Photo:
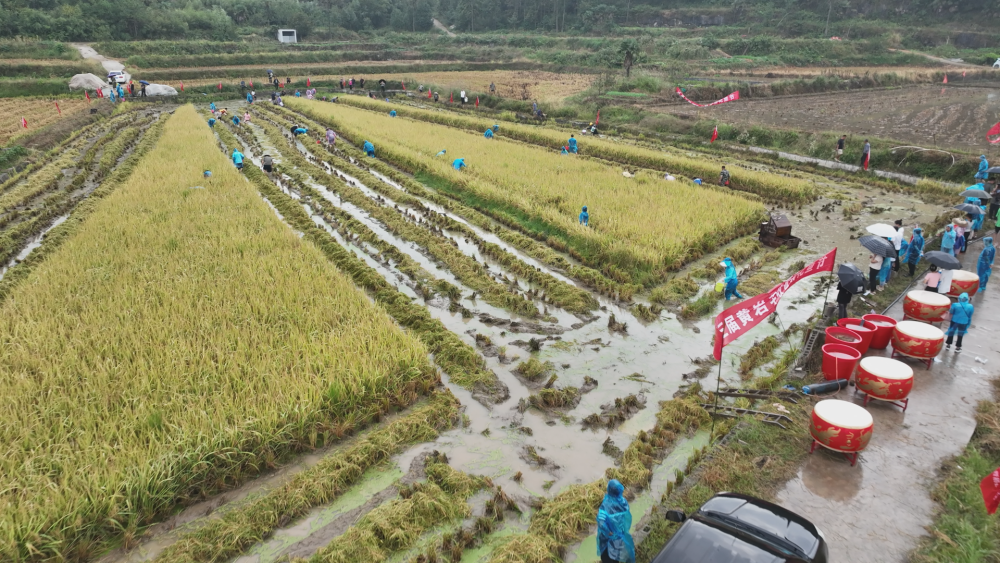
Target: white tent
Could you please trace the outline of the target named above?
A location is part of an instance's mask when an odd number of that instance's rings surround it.
[[[91,73],[87,73],[83,74],[77,74],[72,77],[69,83],[69,88],[72,90],[96,90],[100,88],[108,86],[107,82],[99,77]]]
[[[175,96],[179,94],[176,89],[167,85],[157,84],[150,84],[146,86],[146,92],[147,96]]]

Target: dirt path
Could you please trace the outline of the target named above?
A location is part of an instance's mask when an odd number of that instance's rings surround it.
[[[981,65],[977,65],[969,63],[961,62],[955,60],[942,58],[921,52],[903,49],[888,49],[892,52],[900,52],[922,56],[930,60],[943,64],[953,66],[973,68],[981,68]]]
[[[101,62],[103,68],[108,72],[115,71],[124,71],[124,64],[118,61],[109,59],[98,53],[90,45],[79,43],[73,43],[72,46],[78,50],[84,59],[92,59]],[[126,81],[131,79],[131,75],[125,72]]]
[[[907,411],[876,401],[866,407],[875,419],[875,430],[870,445],[860,456],[857,467],[850,467],[843,457],[819,450],[809,457],[796,478],[777,495],[780,504],[809,518],[825,533],[831,549],[831,560],[865,563],[907,561],[909,553],[928,532],[937,506],[929,494],[937,480],[936,471],[945,460],[961,452],[969,440],[975,427],[974,413],[977,402],[986,395],[989,378],[1000,361],[1000,347],[993,337],[994,325],[988,321],[1000,313],[1000,290],[993,284],[985,293],[974,295],[975,315],[961,355],[943,350],[929,370],[914,361],[907,362],[914,370],[915,383]],[[962,260],[966,269],[974,268],[983,243],[972,243]],[[862,404],[862,395],[855,396],[851,387],[834,397]],[[887,314],[894,318],[903,318],[901,300]]]

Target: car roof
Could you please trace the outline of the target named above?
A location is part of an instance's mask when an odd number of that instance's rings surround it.
[[[818,532],[815,526],[804,518],[782,507],[754,497],[732,493],[720,493],[702,505],[698,513],[710,517],[712,513],[719,513],[736,519],[743,523],[788,541],[795,545],[805,553],[811,555],[815,553],[819,543]]]
[[[652,563],[784,563],[786,560],[713,526],[698,520],[687,520],[674,536],[664,550],[659,553]]]

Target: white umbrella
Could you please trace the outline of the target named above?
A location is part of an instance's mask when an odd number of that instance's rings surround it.
[[[888,238],[893,237],[897,235],[897,230],[893,227],[889,225],[885,224],[875,224],[867,227],[866,229],[868,232],[878,236]]]

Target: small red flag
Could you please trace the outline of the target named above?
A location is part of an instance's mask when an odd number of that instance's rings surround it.
[[[89,95],[89,92],[85,91],[85,97],[90,104],[91,100],[91,99]]]
[[[988,514],[995,514],[1000,506],[1000,467],[982,479],[980,486],[981,490]]]
[[[428,99],[432,98],[432,93],[430,89],[428,89],[428,96],[427,94]]]
[[[21,119],[21,124],[22,128],[27,128],[28,126],[26,119],[23,116]]]
[[[103,88],[100,88],[96,91],[99,98],[103,98],[104,96],[103,92]]]
[[[307,87],[311,87],[311,78],[307,77]]]
[[[964,79],[966,76],[966,71],[963,71],[962,76]]]
[[[184,86],[182,80],[180,83],[180,87],[181,91],[184,91]]]
[[[221,81],[218,85],[218,90],[222,91],[222,84]]]
[[[450,95],[449,103],[453,103],[453,91]]]
[[[994,144],[1000,143],[1000,122],[998,122],[987,132],[986,137],[989,143]],[[995,137],[997,138],[990,138]]]
[[[599,125],[600,111],[598,109],[595,121],[595,125]]]
[[[943,79],[943,83],[946,84],[948,83],[948,78],[946,74],[945,74]]]
[[[866,153],[863,166],[865,171],[867,171],[869,167],[870,157],[870,152]]]
[[[716,125],[711,136],[710,140],[710,144],[717,140],[718,136],[718,129]]]
[[[405,91],[406,91],[405,83],[401,82],[402,90]]]
[[[53,102],[55,103],[55,106],[59,115],[61,115],[61,110],[57,102]]]
[[[479,97],[477,96],[476,98],[475,107],[478,108],[479,102]]]
[[[249,81],[249,85],[252,89],[254,86],[252,79]]]
[[[283,88],[285,87],[285,83],[279,83],[279,88]]]

